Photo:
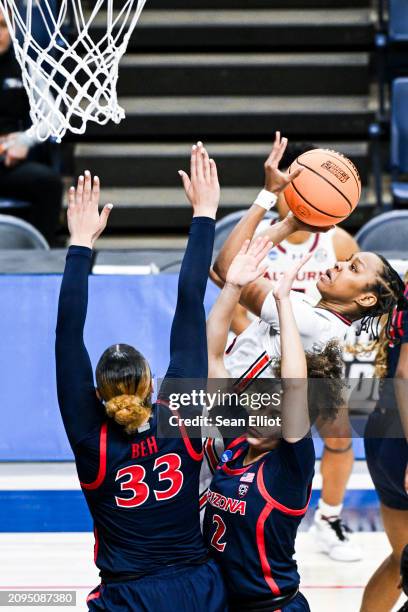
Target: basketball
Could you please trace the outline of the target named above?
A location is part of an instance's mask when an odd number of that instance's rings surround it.
[[[290,165],[290,172],[301,167],[302,172],[284,191],[286,201],[293,214],[302,221],[310,225],[323,227],[339,223],[348,217],[358,204],[361,193],[361,181],[358,171],[353,163],[346,157],[335,151],[323,149],[313,149],[302,154]]]

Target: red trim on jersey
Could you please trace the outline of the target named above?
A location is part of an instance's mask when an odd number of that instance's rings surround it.
[[[352,321],[345,316],[335,311],[329,309],[325,309],[329,312],[334,315],[338,318],[344,323],[348,326],[350,326],[352,325]]]
[[[238,335],[237,334],[231,343],[226,350],[225,353],[227,355],[231,352],[235,344],[238,337]]]
[[[202,461],[204,454],[203,448],[200,453],[197,453],[192,445],[191,441],[186,430],[184,423],[180,423],[180,418],[177,410],[171,410],[177,416],[178,420],[178,426],[184,443],[187,451],[191,458],[196,461]],[[162,399],[158,399],[156,403],[169,407],[169,401]]]
[[[282,244],[276,244],[275,246],[282,252],[286,254],[287,253],[286,249],[282,246],[280,245]]]
[[[216,454],[214,446],[215,442],[215,438],[207,438],[204,443],[204,451],[208,460],[210,470],[214,473],[215,470],[219,462],[219,459]]]
[[[200,511],[204,508],[207,502],[208,498],[208,489],[207,489],[200,495],[199,502],[199,507]]]
[[[179,421],[178,425],[184,443],[187,451],[191,458],[196,461],[201,461],[204,455],[204,451],[202,448],[201,452],[197,453],[192,445],[191,441],[189,437],[184,424]],[[178,419],[179,417],[178,412],[174,411],[177,415]]]
[[[244,473],[249,469],[250,465],[240,468],[232,468],[228,467],[227,463],[224,463],[217,467],[220,468],[226,473],[229,475],[234,475],[232,476],[240,475]],[[245,447],[240,447],[242,448],[237,449],[230,461],[232,461],[238,458],[245,451]],[[237,440],[244,440],[246,439],[242,437]]]
[[[234,391],[241,392],[251,383],[253,378],[255,378],[261,374],[264,369],[268,366],[271,361],[271,359],[267,353],[263,352],[253,363],[241,377],[234,384]]]
[[[308,252],[311,253],[317,246],[320,238],[320,234],[316,232],[314,240]]]
[[[80,482],[81,488],[88,490],[94,490],[100,487],[105,478],[106,474],[107,450],[107,423],[105,422],[101,427],[100,433],[99,450],[99,467],[98,474],[95,480],[90,483],[86,483]]]
[[[262,569],[265,581],[275,596],[282,595],[279,587],[273,578],[271,568],[266,554],[265,533],[265,523],[269,516],[273,510],[273,506],[269,504],[266,504],[260,514],[256,526],[256,541]]]
[[[87,597],[86,602],[88,602],[92,600],[98,599],[99,598],[101,594],[100,590],[97,591],[97,592],[90,593]],[[100,589],[100,587],[98,588]]]
[[[309,505],[311,494],[311,486],[308,499],[306,506],[301,509],[292,509],[285,506],[270,496],[265,487],[263,476],[264,463],[262,463],[259,468],[257,475],[257,486],[262,496],[265,500],[266,504],[260,514],[256,526],[256,536],[258,551],[265,580],[274,595],[277,596],[281,594],[279,587],[273,578],[271,568],[267,558],[265,540],[265,523],[272,511],[276,509],[291,516],[299,516],[305,514]]]
[[[262,496],[269,505],[278,510],[282,512],[291,516],[301,516],[305,514],[308,508],[311,496],[311,486],[309,493],[307,502],[304,508],[300,509],[292,509],[285,506],[273,498],[271,496],[268,492],[265,485],[264,481],[263,474],[264,463],[262,463],[258,470],[257,479],[257,484],[260,492]]]
[[[94,547],[94,563],[96,564],[99,548],[99,538],[97,530],[97,529],[94,525],[94,536],[95,540]]]
[[[246,436],[241,436],[231,441],[226,448],[226,450],[230,449],[241,443],[246,441]]]

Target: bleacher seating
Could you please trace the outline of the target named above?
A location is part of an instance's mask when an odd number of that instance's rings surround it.
[[[400,207],[408,206],[408,99],[408,78],[402,78],[394,80],[392,91],[391,122],[391,138],[390,161],[392,177],[391,188],[394,204],[395,206]],[[405,180],[401,179],[401,175],[405,175]]]
[[[408,63],[407,59],[408,41],[408,3],[404,0],[379,0],[378,5],[379,10],[378,29],[375,38],[377,50],[378,81],[379,101],[379,116],[382,122],[386,119],[386,100],[388,87],[396,77],[408,75]]]
[[[332,0],[252,0],[175,0],[170,11],[165,0],[152,0],[147,3],[121,64],[118,91],[128,117],[119,125],[91,126],[75,147],[74,174],[89,167],[102,177],[105,187],[102,199],[116,203],[109,225],[116,231],[185,231],[190,214],[176,171],[187,167],[190,144],[200,138],[205,141],[218,163],[223,190],[220,217],[248,206],[262,185],[263,163],[277,128],[292,139],[312,141],[319,145],[339,150],[353,159],[361,171],[364,186],[362,204],[348,222],[349,227],[358,228],[368,215],[365,204],[373,205],[373,195],[368,186],[369,172],[368,128],[374,117],[370,96],[370,55],[374,49],[374,28],[370,0],[347,0],[340,5]],[[102,15],[92,34],[101,35],[104,21]]]
[[[49,250],[49,246],[46,240],[38,230],[33,226],[25,221],[10,215],[0,215],[0,250],[9,249],[24,249]]]
[[[362,250],[376,251],[384,254],[393,251],[399,254],[400,259],[407,251],[408,237],[408,210],[400,210],[396,211],[392,211],[379,215],[371,220],[361,228],[355,237],[359,245]]]

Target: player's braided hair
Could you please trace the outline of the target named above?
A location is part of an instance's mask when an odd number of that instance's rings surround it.
[[[386,315],[384,326],[384,334],[387,339],[391,338],[390,332],[391,330],[393,311],[396,306],[400,310],[408,310],[408,301],[404,295],[405,285],[398,273],[382,255],[375,253],[383,263],[383,268],[375,282],[369,289],[377,294],[377,301],[375,305],[363,311],[363,315],[361,320],[359,334],[365,331],[371,334],[375,341],[379,339],[380,320],[383,315]]]
[[[332,421],[336,418],[339,408],[344,403],[343,398],[343,390],[346,386],[346,382],[343,377],[343,371],[344,367],[342,355],[342,350],[337,340],[332,339],[322,348],[319,347],[312,351],[306,351],[305,354],[307,366],[307,372],[309,381],[308,388],[308,395],[309,417],[312,424],[319,418],[324,422]],[[274,372],[277,377],[281,377],[281,362],[279,359],[274,367]],[[323,382],[316,382],[317,379]]]
[[[375,361],[375,375],[379,378],[383,378],[387,376],[388,370],[388,349],[390,341],[389,337],[387,336],[385,323],[382,321],[383,323],[380,335],[378,340],[377,347],[377,353]],[[408,282],[408,270],[404,277],[404,282],[405,286]],[[392,339],[394,343],[398,342],[398,338],[396,337]]]
[[[116,344],[105,350],[98,363],[96,370],[96,378],[98,391],[105,405],[105,409],[108,416],[114,418],[117,423],[123,426],[128,434],[133,434],[150,415],[151,411],[151,372],[147,361],[141,353],[129,345],[123,344]]]

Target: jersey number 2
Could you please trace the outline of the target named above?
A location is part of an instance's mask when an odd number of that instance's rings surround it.
[[[125,476],[129,478],[120,483],[121,491],[130,491],[133,496],[126,498],[115,496],[116,503],[119,507],[134,508],[141,505],[146,502],[150,493],[150,489],[148,485],[144,480],[147,472],[143,466],[136,464],[119,469],[116,475],[116,481]],[[169,481],[169,486],[163,490],[153,490],[154,495],[156,500],[160,501],[169,499],[177,495],[183,484],[183,474],[180,470],[181,464],[181,457],[177,454],[172,453],[156,458],[153,469],[156,470],[165,464],[166,468],[158,474],[159,481]]]
[[[223,552],[226,546],[226,542],[220,542],[220,541],[224,535],[226,530],[226,526],[222,518],[218,514],[214,514],[213,517],[212,522],[216,525],[216,529],[211,539],[211,544],[214,548],[220,552]]]

